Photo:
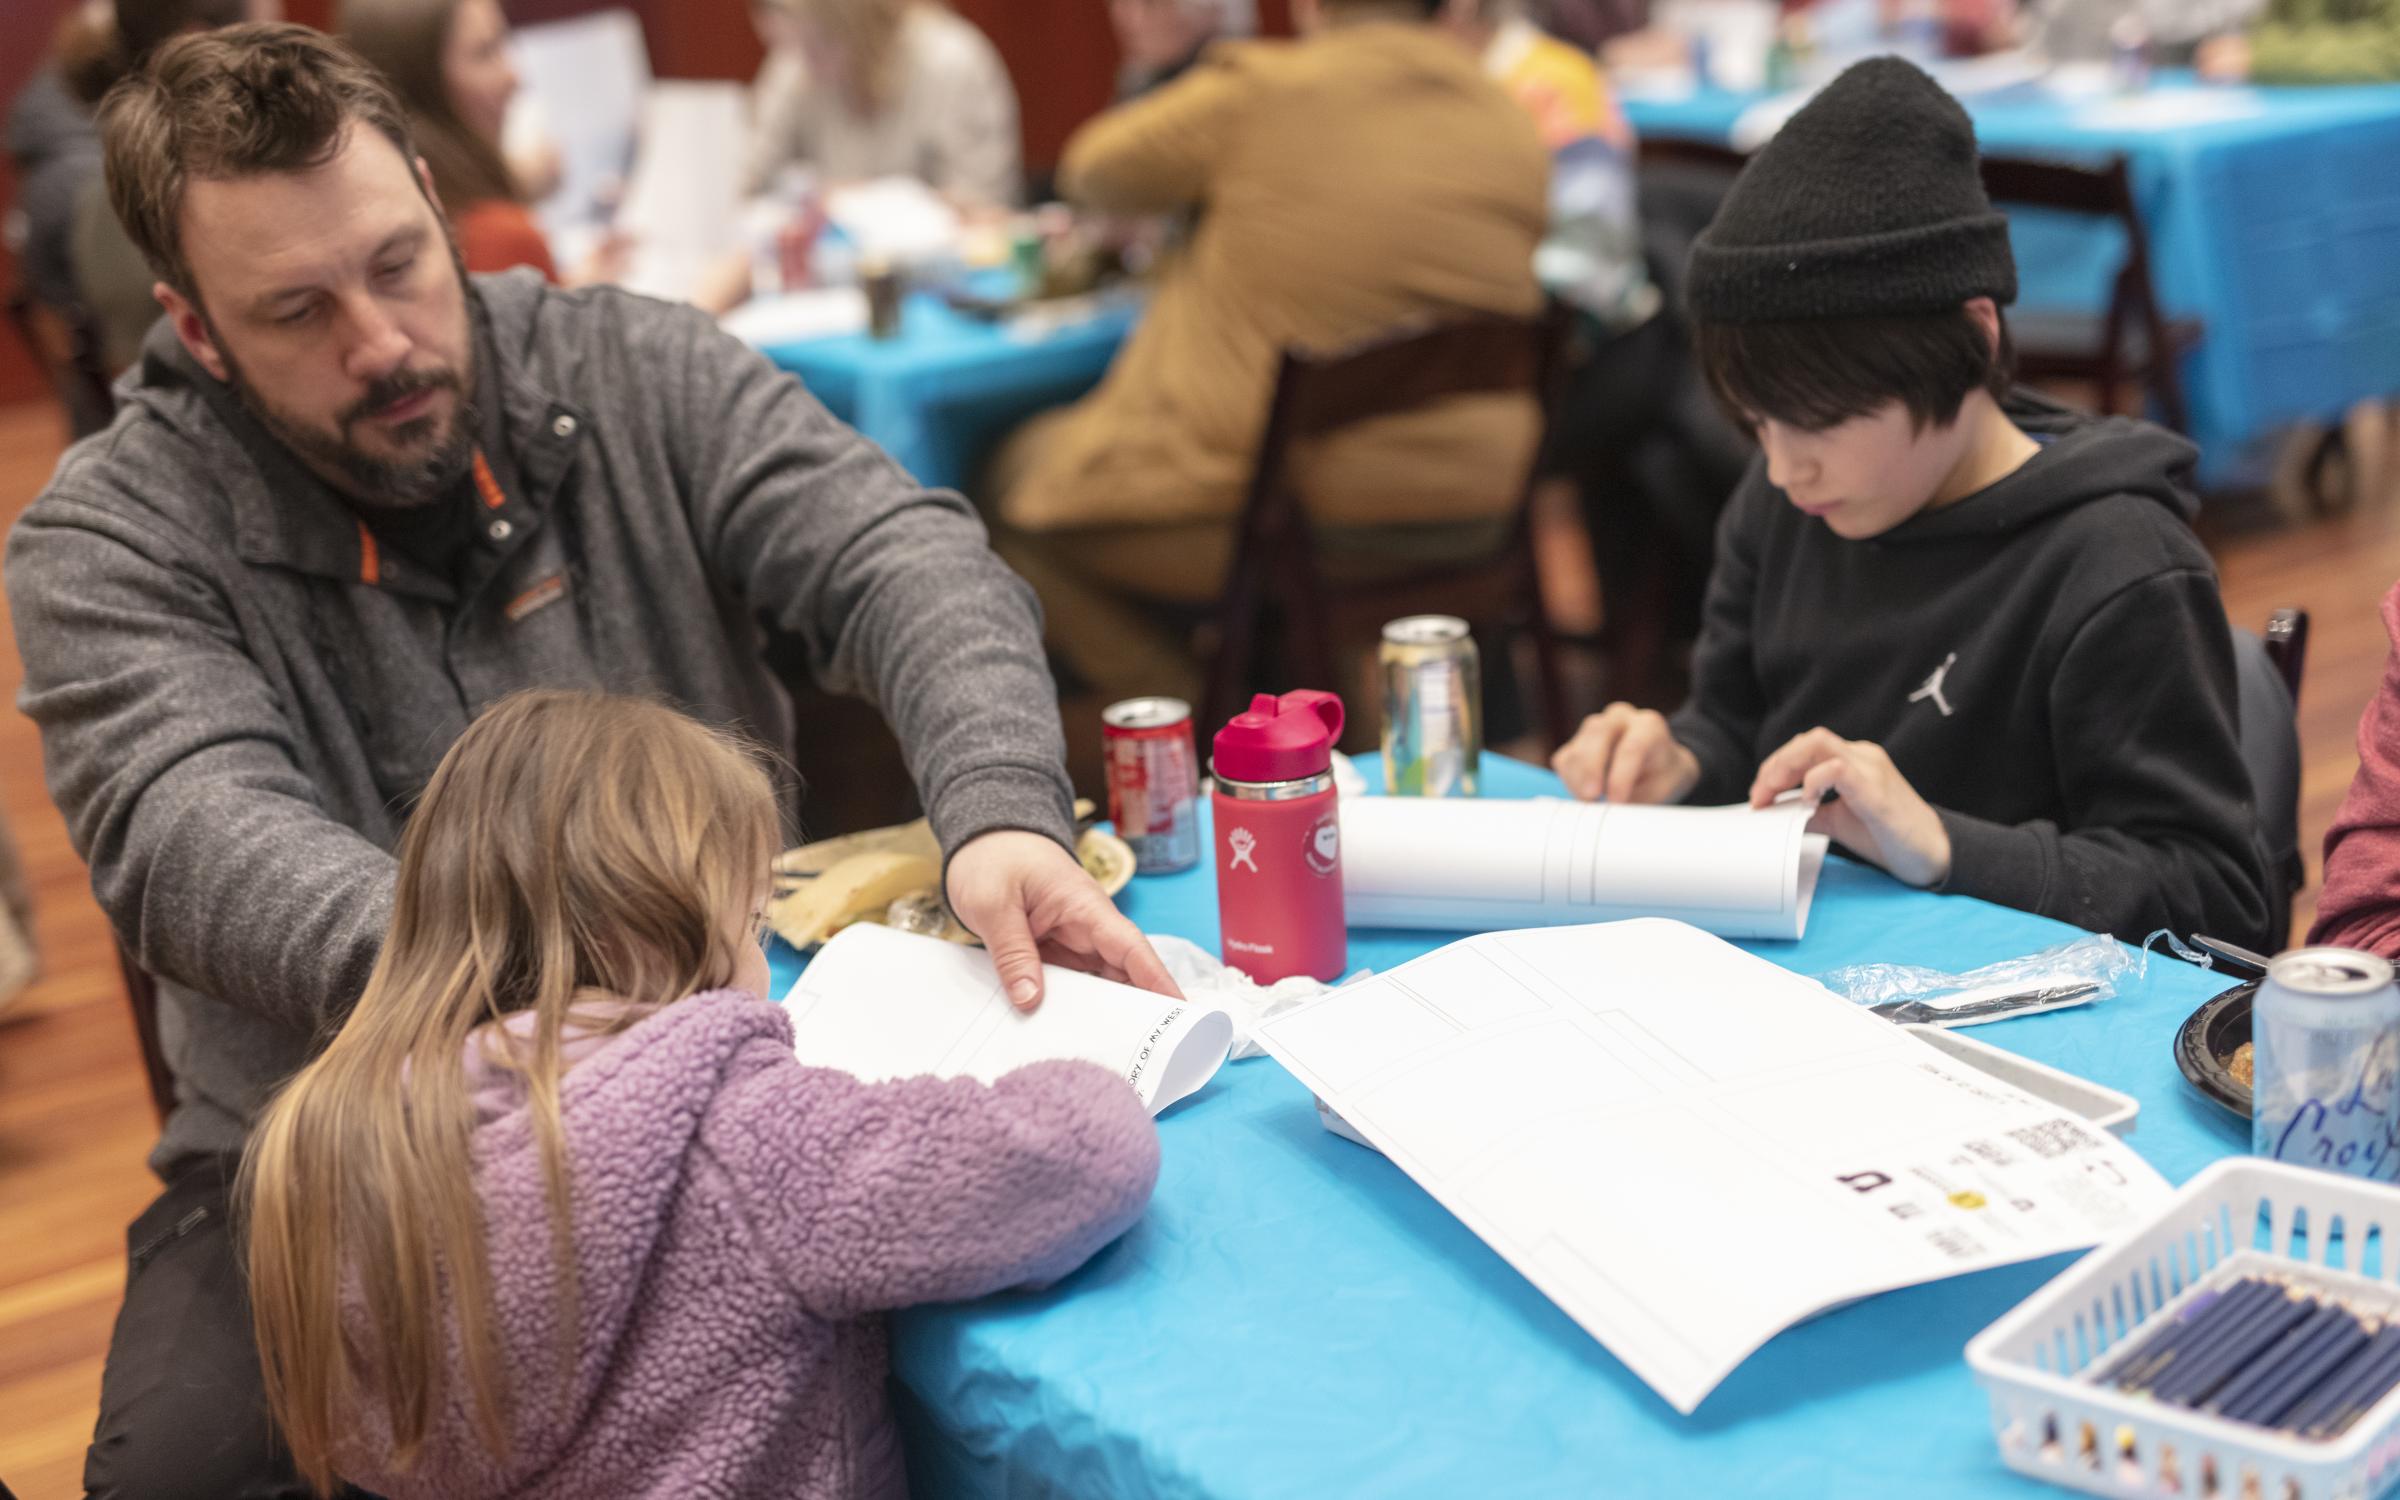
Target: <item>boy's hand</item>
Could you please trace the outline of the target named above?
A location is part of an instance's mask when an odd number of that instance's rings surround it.
[[[1819,726],[1792,739],[1762,763],[1750,793],[1751,806],[1764,807],[1795,786],[1812,801],[1837,793],[1837,801],[1823,802],[1811,822],[1812,831],[1824,833],[1907,884],[1922,887],[1937,885],[1949,875],[1952,850],[1948,834],[1938,814],[1897,770],[1887,752],[1878,744],[1846,740]]]
[[[1571,740],[1554,754],[1551,764],[1576,798],[1630,804],[1668,803],[1680,800],[1696,785],[1701,771],[1696,756],[1674,738],[1662,714],[1620,702],[1586,718]]]
[[[1024,831],[996,830],[972,838],[950,856],[945,893],[960,922],[982,939],[1015,1006],[1028,1012],[1041,1003],[1045,962],[1096,974],[1174,998],[1182,998],[1176,984],[1142,932],[1120,912],[1075,858],[1050,838]]]

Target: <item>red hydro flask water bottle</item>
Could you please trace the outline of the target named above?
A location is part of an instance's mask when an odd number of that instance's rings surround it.
[[[1322,691],[1297,691],[1280,696],[1261,695],[1214,735],[1212,769],[1216,869],[1224,960],[1264,984],[1299,974],[1330,982],[1347,968],[1346,931],[1340,857],[1340,833],[1330,756],[1345,719],[1339,697]]]

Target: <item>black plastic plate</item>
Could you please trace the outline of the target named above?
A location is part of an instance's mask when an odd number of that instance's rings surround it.
[[[2249,1119],[2253,1111],[2252,1089],[2233,1075],[2228,1067],[2238,1047],[2251,1040],[2251,1007],[2259,981],[2253,980],[2223,991],[2198,1007],[2181,1026],[2174,1041],[2174,1057],[2181,1072],[2206,1097],[2240,1118]]]

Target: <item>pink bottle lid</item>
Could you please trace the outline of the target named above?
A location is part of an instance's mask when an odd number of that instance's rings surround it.
[[[1328,773],[1331,754],[1344,724],[1343,704],[1336,694],[1314,690],[1299,690],[1278,696],[1265,694],[1256,695],[1248,709],[1234,716],[1214,737],[1212,771],[1219,780],[1246,783],[1270,783],[1300,780]]]

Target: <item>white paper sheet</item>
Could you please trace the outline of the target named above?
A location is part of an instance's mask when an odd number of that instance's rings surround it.
[[[1945,1055],[1803,978],[1677,922],[1646,920],[1479,935],[1265,1021],[1257,1036],[1285,1067],[1680,1411],[1687,1413],[1766,1340],[1808,1316],[1873,1293],[2088,1246],[2136,1221],[2170,1191],[2156,1172],[2106,1132]]]
[[[1045,967],[1045,998],[1032,1014],[1017,1011],[1003,995],[996,970],[986,952],[873,924],[849,927],[819,950],[786,1000],[800,1060],[874,1081],[923,1075],[972,1077],[988,1083],[1029,1062],[1063,1058],[1091,1060],[1124,1076],[1154,1115],[1203,1086],[1227,1058],[1232,1024],[1223,1010],[1182,1002],[1055,966]]]
[[[511,37],[511,56],[525,84],[524,97],[538,107],[544,133],[560,154],[560,189],[542,204],[544,227],[554,234],[572,226],[590,222],[621,190],[632,167],[639,130],[641,101],[652,80],[640,19],[622,7],[562,21],[517,27]]]
[[[743,200],[740,143],[745,140],[745,97],[738,83],[675,80],[651,85],[641,103],[641,136],[637,158],[615,226],[633,236],[639,249],[710,257],[740,247]]]
[[[1668,916],[1728,938],[1798,939],[1803,933],[1828,841],[1806,831],[1812,805],[1795,801],[1764,809],[1625,806],[1549,799],[1526,800],[1365,797],[1342,801],[1342,858],[1348,919],[1353,926],[1475,931],[1521,926],[1575,924],[1639,916]]]

